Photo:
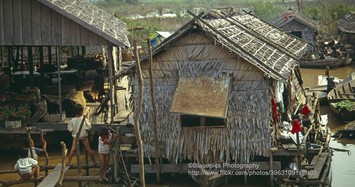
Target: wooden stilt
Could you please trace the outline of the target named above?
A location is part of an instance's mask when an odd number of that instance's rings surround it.
[[[140,115],[142,110],[143,98],[143,79],[140,64],[139,56],[137,48],[137,44],[135,40],[134,41],[134,48],[136,61],[136,65],[138,84],[138,105],[137,110],[134,121],[135,121],[135,131],[137,139],[138,153],[140,168],[140,177],[141,187],[145,187],[144,159],[143,158],[143,145],[140,130]]]
[[[129,186],[132,186],[132,181],[131,183],[130,177],[127,170],[123,156],[122,152],[119,148],[120,157],[123,165],[123,167],[125,171],[125,173],[129,182]]]
[[[80,133],[85,122],[85,120],[86,116],[84,115],[82,120],[78,131],[76,135],[76,141],[75,139],[76,147],[77,159],[77,163],[78,169],[77,167],[78,172],[78,176],[81,176],[81,170],[80,155],[80,146],[79,148],[80,143],[79,138],[80,140]],[[82,185],[81,181],[78,182],[79,186],[79,187],[83,186]]]
[[[154,138],[155,154],[155,158],[156,174],[156,178],[158,183],[162,182],[161,181],[160,172],[160,165],[159,161],[160,155],[160,149],[159,142],[157,134],[157,119],[156,114],[157,116],[156,108],[154,90],[153,79],[152,66],[153,60],[152,53],[151,44],[149,39],[147,39],[150,62],[149,70],[150,84],[150,91],[153,113],[152,120],[153,118],[153,126]]]

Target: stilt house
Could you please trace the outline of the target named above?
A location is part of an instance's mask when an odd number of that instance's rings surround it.
[[[174,162],[187,159],[204,163],[235,162],[246,163],[256,156],[263,156],[268,157],[272,144],[271,128],[273,123],[272,99],[278,95],[278,85],[282,83],[285,89],[278,102],[283,102],[285,113],[293,113],[299,103],[305,103],[305,97],[299,72],[297,59],[302,55],[305,50],[307,43],[263,21],[257,17],[248,13],[242,14],[217,10],[206,14],[194,15],[193,19],[152,50],[153,89],[155,93],[157,112],[158,139],[161,157]],[[155,149],[153,142],[152,113],[149,78],[149,56],[143,56],[141,60],[144,83],[143,109],[141,115],[140,121],[145,157],[154,157]],[[134,91],[137,89],[137,79],[134,80]],[[133,95],[137,102],[137,90]]]
[[[350,13],[346,15],[343,19],[339,20],[338,24],[338,28],[340,36],[341,43],[343,43],[347,49],[352,59],[355,59],[355,12],[350,12]]]
[[[318,23],[305,15],[301,13],[299,13],[295,11],[285,11],[284,13],[273,21],[272,24],[281,29],[308,42],[314,46],[316,44],[317,40],[316,36],[317,36],[318,29],[317,27]],[[310,45],[309,44],[307,51],[312,51],[315,49]]]
[[[127,37],[126,24],[111,14],[102,10],[85,0],[0,0],[0,59],[1,67],[5,73],[1,74],[9,78],[11,86],[7,91],[14,91],[14,86],[19,87],[19,92],[27,86],[31,88],[40,87],[42,96],[47,91],[47,101],[51,101],[60,107],[55,110],[55,114],[64,112],[61,101],[71,92],[67,94],[66,90],[83,92],[84,91],[75,89],[84,87],[82,83],[85,76],[85,72],[90,69],[86,65],[83,69],[75,68],[85,63],[79,59],[74,68],[70,68],[65,58],[63,58],[63,48],[69,48],[74,51],[75,50],[76,57],[85,57],[85,47],[97,47],[105,49],[104,56],[108,59],[99,66],[108,71],[109,80],[109,85],[107,91],[112,99],[108,102],[111,107],[110,114],[110,123],[113,122],[113,118],[117,113],[114,109],[118,103],[116,94],[118,82],[114,76],[119,72],[121,61],[119,49],[131,46]],[[45,70],[46,65],[53,67],[50,72]],[[70,89],[64,89],[64,84],[70,84]],[[79,74],[80,75],[72,79],[67,76]],[[22,80],[24,76],[23,81],[14,81],[15,78]],[[62,68],[63,63],[67,65],[67,68]],[[92,68],[91,70],[95,72],[99,69]],[[29,95],[23,95],[28,100]],[[60,119],[51,121],[62,121]]]

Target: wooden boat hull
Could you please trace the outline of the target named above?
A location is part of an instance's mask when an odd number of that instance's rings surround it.
[[[350,64],[352,60],[350,57],[346,57],[348,58],[336,59],[330,59],[320,60],[304,61],[300,61],[300,67],[303,68],[320,68],[324,69],[327,67],[332,68],[336,67],[345,66]]]
[[[336,103],[343,101],[347,101],[346,100],[354,102],[355,100],[355,73],[353,73],[348,77],[344,80],[344,81],[340,83],[333,89],[328,93],[327,98],[331,110],[345,121],[350,121],[355,120],[355,111],[346,109],[347,108],[341,107],[343,108],[336,107]]]
[[[350,111],[344,108],[338,109],[339,108],[335,107],[335,103],[329,103],[330,109],[339,117],[345,121],[351,121],[355,120],[355,111]]]

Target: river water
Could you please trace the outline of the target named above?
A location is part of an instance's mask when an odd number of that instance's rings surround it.
[[[333,187],[351,187],[355,186],[355,144],[355,140],[341,139],[332,139],[330,143],[330,147],[345,149],[349,150],[354,154],[350,154],[343,152],[334,151],[333,159],[331,165],[331,183]],[[190,177],[177,175],[173,177],[169,175],[163,175],[162,178],[163,182],[159,185],[153,184],[154,175],[148,175],[146,179],[148,183],[147,187],[194,187],[198,186]],[[325,70],[317,69],[301,69],[305,87],[309,87],[316,86],[317,84],[318,75],[323,75]],[[5,170],[12,169],[18,157],[13,152],[1,151],[0,154],[0,170]],[[328,114],[329,123],[328,124],[332,132],[334,132],[343,127],[345,123],[333,116],[328,106],[321,106],[321,114]],[[330,74],[336,77],[343,79],[347,77],[351,72],[355,71],[355,63],[349,66],[330,70]],[[50,161],[49,165],[55,165],[61,162],[61,156],[59,145],[57,149],[52,149],[49,151]],[[268,186],[267,184],[268,178],[255,180],[252,178],[248,178],[248,186]],[[239,177],[240,178],[231,179],[226,186],[232,187],[233,186],[247,186],[243,184],[243,178]],[[17,174],[0,174],[0,180],[5,180],[16,179],[18,178]],[[64,183],[63,187],[77,186],[77,183]],[[97,184],[90,184],[91,187],[97,186],[102,187],[111,186],[113,185]],[[16,186],[28,187],[33,186],[33,184],[24,184]],[[90,170],[91,174],[97,174],[98,170]],[[67,172],[67,174],[76,174],[76,170]],[[44,163],[43,155],[39,160],[40,163]]]
[[[333,187],[354,187],[355,185],[355,140],[343,139],[332,139],[330,143],[330,147],[337,148],[345,149],[350,151],[350,154],[344,152],[334,151],[333,159],[331,165],[331,183]],[[316,86],[317,84],[318,75],[324,75],[325,70],[305,69],[301,69],[302,76],[304,81],[304,86],[309,87]],[[328,124],[330,128],[332,133],[336,132],[337,130],[342,128],[346,123],[332,115],[332,112],[328,106],[321,106],[321,114],[328,114]],[[333,69],[330,70],[330,75],[343,79],[355,71],[355,62],[351,62],[354,63],[349,66]]]

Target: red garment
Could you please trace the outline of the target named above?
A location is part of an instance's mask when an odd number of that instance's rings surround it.
[[[301,125],[297,119],[295,119],[292,124],[292,128],[291,132],[292,134],[300,132],[302,130]]]
[[[109,134],[105,136],[101,136],[101,140],[105,143],[108,143],[109,142],[110,134],[112,133],[109,133]]]
[[[276,123],[278,119],[278,115],[277,106],[275,101],[273,97],[272,99],[272,102],[273,116],[274,123]]]
[[[302,114],[307,116],[307,115],[311,113],[311,111],[308,106],[309,105],[305,105],[301,110],[301,112]]]

